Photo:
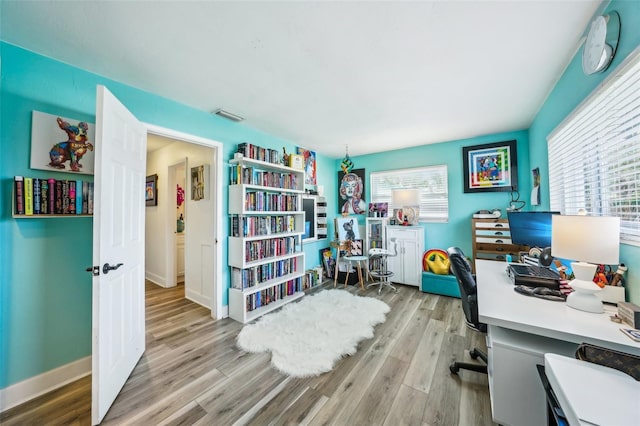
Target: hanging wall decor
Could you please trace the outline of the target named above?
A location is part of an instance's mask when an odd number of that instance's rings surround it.
[[[463,147],[464,193],[478,192],[513,191],[517,190],[517,163],[516,140],[467,147]]]
[[[191,169],[191,200],[197,201],[208,198],[208,191],[209,189],[207,184],[208,176],[208,165],[204,164],[199,166],[193,167]]]
[[[313,186],[317,185],[316,154],[314,151],[311,151],[301,147],[297,147],[297,153],[303,156],[304,161],[305,179],[305,186]]]
[[[341,214],[366,214],[368,211],[368,207],[364,198],[365,190],[365,169],[356,169],[346,173],[343,171],[338,171],[338,180],[339,184],[338,193],[338,204]]]
[[[30,168],[36,169],[94,175],[94,146],[95,128],[94,124],[71,118],[67,118],[56,115],[33,111],[32,116],[31,155]]]
[[[341,168],[344,173],[350,173],[354,166],[354,165],[348,154],[348,146],[346,146],[345,149],[345,156],[342,161],[341,164]]]

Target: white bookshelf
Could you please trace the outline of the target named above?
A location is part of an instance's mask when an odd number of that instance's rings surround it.
[[[304,296],[303,284],[305,272],[305,258],[302,249],[301,238],[304,232],[304,213],[302,209],[302,197],[304,193],[304,171],[276,164],[237,156],[231,162],[229,196],[229,210],[231,231],[228,240],[228,264],[231,269],[231,285],[229,291],[229,314],[232,319],[244,323],[251,321],[292,301]]]

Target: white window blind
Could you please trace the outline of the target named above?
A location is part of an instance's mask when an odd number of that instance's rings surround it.
[[[388,202],[390,213],[395,208],[400,208],[404,206],[392,206],[392,189],[420,189],[420,213],[419,217],[421,221],[438,222],[448,222],[448,199],[447,166],[443,165],[425,167],[375,172],[370,174],[371,201],[376,203],[383,202]]]
[[[590,215],[617,216],[621,218],[621,241],[640,245],[640,53],[638,49],[626,60],[548,136],[550,203],[551,210],[558,210],[565,214],[576,214],[579,209],[585,209]],[[597,230],[594,230],[594,244],[597,244]]]

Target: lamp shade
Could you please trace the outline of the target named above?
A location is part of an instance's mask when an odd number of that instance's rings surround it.
[[[420,193],[418,189],[393,189],[392,192],[392,204],[395,206],[419,206],[420,202]]]
[[[596,264],[614,265],[619,263],[620,227],[620,217],[594,216],[576,216],[552,215],[552,243],[551,248],[552,256],[567,259]]]

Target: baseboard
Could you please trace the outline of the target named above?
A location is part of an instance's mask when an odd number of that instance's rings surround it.
[[[5,411],[81,378],[91,374],[92,365],[91,356],[88,356],[48,371],[44,373],[14,384],[0,390],[0,413]]]
[[[187,288],[185,290],[185,298],[203,306],[204,307],[208,309],[211,309],[212,303],[212,299],[201,295]]]
[[[168,288],[167,285],[166,279],[160,275],[148,272],[145,272],[145,279],[150,281],[164,288]]]

